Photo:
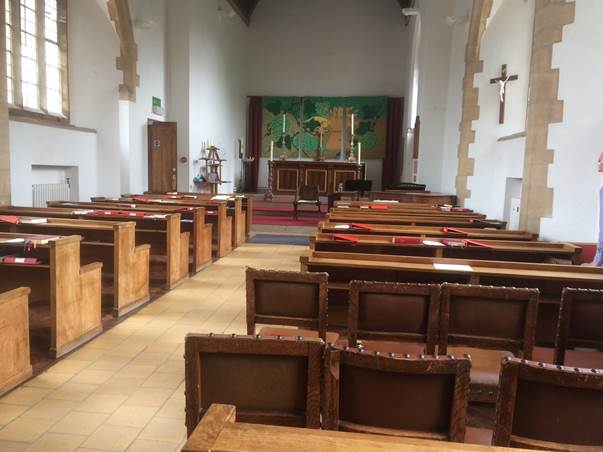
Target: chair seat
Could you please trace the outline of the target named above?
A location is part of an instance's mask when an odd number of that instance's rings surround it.
[[[316,200],[296,200],[298,201],[293,201],[299,204],[320,204],[320,201]]]
[[[471,427],[467,425],[465,435],[465,443],[481,445],[491,445],[493,435],[493,431],[489,429],[485,428]]]
[[[259,332],[260,336],[272,336],[295,337],[299,336],[313,338],[318,338],[319,336],[318,331],[297,328],[275,327],[267,326],[262,328]],[[327,331],[326,336],[326,343],[335,343],[339,338],[339,334],[334,332]]]
[[[571,367],[603,369],[603,352],[594,350],[574,349],[572,350],[566,350],[564,366]],[[552,348],[534,347],[533,356],[533,360],[536,361],[548,363],[553,363],[554,351]]]
[[[498,386],[500,369],[501,367],[502,359],[508,356],[513,356],[513,353],[507,351],[483,349],[468,347],[448,347],[448,352],[459,357],[467,354],[471,356],[471,369],[470,374],[471,384],[491,386]]]

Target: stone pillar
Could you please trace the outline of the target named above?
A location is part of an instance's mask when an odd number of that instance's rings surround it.
[[[480,43],[486,27],[486,23],[491,11],[493,0],[474,0],[472,10],[465,56],[465,70],[462,89],[462,114],[459,126],[460,138],[458,149],[458,165],[456,181],[456,193],[459,205],[464,205],[466,199],[470,198],[471,194],[467,187],[468,177],[473,175],[474,169],[474,159],[469,157],[468,148],[475,140],[475,131],[471,122],[478,119],[480,114],[479,99],[479,88],[474,87],[474,75],[483,71],[483,62],[480,58]]]
[[[10,204],[11,200],[10,171],[9,123],[7,96],[6,69],[6,42],[5,33],[6,29],[5,25],[5,10],[4,6],[0,10],[0,22],[2,25],[0,33],[0,205],[5,204]]]
[[[564,26],[574,22],[575,3],[564,0],[536,0],[529,85],[529,95],[527,114],[526,139],[520,217],[520,228],[535,233],[540,233],[540,220],[544,217],[551,217],[553,205],[553,189],[547,186],[549,164],[553,162],[554,150],[548,148],[548,140],[549,124],[563,122],[563,101],[558,98],[559,70],[552,68],[553,43],[562,42],[562,31]]]

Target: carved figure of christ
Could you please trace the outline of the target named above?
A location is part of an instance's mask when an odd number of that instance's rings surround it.
[[[501,67],[501,73],[500,77],[490,79],[490,84],[499,84],[499,124],[504,124],[505,114],[506,89],[506,85],[508,82],[518,80],[518,75],[507,75],[507,65],[503,64]]]

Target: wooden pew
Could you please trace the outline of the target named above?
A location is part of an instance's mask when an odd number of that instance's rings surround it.
[[[414,236],[425,237],[478,239],[501,240],[511,240],[534,241],[538,239],[538,235],[525,231],[498,230],[486,228],[482,229],[472,228],[460,228],[429,226],[411,226],[389,225],[370,223],[361,223],[359,227],[352,226],[352,222],[335,222],[325,221],[318,224],[319,231],[325,233],[332,233],[372,235],[401,236]]]
[[[228,208],[235,208],[235,199],[239,197],[242,201],[242,209],[245,216],[245,239],[249,238],[253,221],[253,197],[248,195],[242,194],[235,193],[231,194],[227,194],[228,198]],[[167,193],[151,192],[146,191],[145,195],[149,194],[174,195],[181,195],[187,198],[202,200],[211,200],[216,196],[220,197],[225,195],[215,195],[207,193],[185,192],[165,192]]]
[[[401,211],[424,212],[439,212],[463,214],[472,214],[476,213],[472,209],[450,206],[409,203],[405,203],[393,200],[372,201],[366,200],[341,200],[339,201],[335,201],[333,207],[353,209],[369,209],[385,211]]]
[[[82,265],[97,261],[103,262],[102,272],[104,281],[112,279],[113,293],[113,316],[118,317],[124,315],[150,300],[149,277],[149,270],[150,248],[148,244],[135,246],[135,222],[118,222],[48,218],[44,223],[24,223],[20,220],[26,220],[31,217],[18,217],[20,222],[16,225],[0,221],[0,231],[18,234],[38,234],[66,236],[71,235],[78,235],[82,236],[80,255]]]
[[[3,395],[27,379],[32,375],[32,368],[30,358],[28,297],[30,289],[26,287],[20,287],[0,294],[0,355],[3,363],[0,367],[0,395]]]
[[[433,210],[418,210],[420,211],[410,210],[391,209],[358,208],[334,207],[329,211],[333,215],[346,215],[362,217],[367,216],[373,216],[377,215],[387,217],[392,216],[415,217],[441,219],[458,220],[467,220],[474,219],[485,220],[486,216],[485,215],[473,212],[449,212]]]
[[[138,206],[147,204],[152,205],[179,207],[204,207],[206,211],[205,219],[212,224],[212,231],[213,239],[218,257],[222,257],[229,253],[233,249],[232,217],[228,216],[227,206],[225,202],[218,202],[206,203],[194,200],[172,199],[152,199],[142,196],[138,197],[107,198],[109,197],[95,197],[91,198],[92,202],[97,202],[119,204],[130,203]]]
[[[467,219],[461,218],[455,218],[437,217],[426,215],[382,215],[372,212],[363,213],[359,211],[349,212],[343,212],[335,211],[327,214],[328,220],[332,222],[342,222],[349,223],[353,222],[360,223],[388,224],[393,225],[428,226],[442,226],[466,228],[483,228],[506,229],[506,222],[497,220],[471,218]]]
[[[180,231],[180,214],[155,214],[148,212],[127,212],[110,214],[111,211],[92,211],[69,208],[41,208],[6,206],[0,208],[0,215],[12,215],[62,219],[65,218],[91,220],[106,220],[123,222],[132,221],[136,223],[136,244],[150,244],[150,255],[160,258],[165,272],[165,286],[170,289],[183,282],[188,275],[188,263],[189,233]]]
[[[101,262],[94,262],[80,267],[80,248],[81,236],[70,236],[48,241],[44,240],[29,239],[36,247],[29,250],[24,249],[23,243],[0,243],[0,252],[4,255],[17,254],[21,257],[35,258],[37,262],[32,264],[17,262],[12,263],[0,262],[0,292],[26,286],[30,288],[30,303],[48,303],[50,310],[50,356],[56,358],[71,351],[101,333],[102,329],[101,318]],[[7,238],[16,239],[15,234],[7,234]]]
[[[483,240],[451,239],[432,237],[401,237],[381,235],[359,235],[343,233],[315,233],[310,238],[310,249],[318,251],[346,252],[359,253],[436,257],[531,262],[539,262],[560,263],[550,261],[554,260],[576,265],[580,263],[580,256],[581,248],[571,244],[550,242]]]
[[[182,452],[238,451],[255,452],[314,452],[335,451],[358,452],[474,452],[527,452],[527,449],[499,447],[390,436],[375,434],[313,429],[244,423],[237,420],[237,412],[234,405],[212,404],[184,445]]]
[[[384,191],[372,191],[369,196],[370,200],[398,200],[402,202],[423,204],[440,205],[457,205],[457,199],[455,195],[433,192],[426,192],[391,190],[386,190]]]
[[[314,251],[306,253],[300,257],[301,271],[324,272],[329,273],[329,325],[346,327],[336,320],[344,318],[347,307],[347,284],[352,280],[435,283],[448,282],[466,284],[539,288],[540,298],[537,331],[537,345],[550,346],[554,344],[554,340],[562,290],[566,287],[593,289],[603,289],[603,268],[549,264],[437,258]]]
[[[189,232],[190,236],[190,270],[191,274],[197,273],[212,263],[212,225],[205,223],[205,207],[176,207],[146,204],[135,204],[126,203],[122,204],[106,203],[62,201],[51,201],[47,203],[49,207],[61,207],[79,210],[112,210],[132,212],[148,212],[162,214],[179,214],[181,218],[181,231]]]

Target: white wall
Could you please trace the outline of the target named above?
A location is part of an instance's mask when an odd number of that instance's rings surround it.
[[[393,0],[262,0],[255,10],[249,31],[249,57],[247,70],[247,95],[289,96],[354,96],[385,95],[395,97],[404,97],[406,76],[405,69],[408,35],[398,4]],[[381,160],[367,160],[367,178],[373,180],[374,187],[379,189],[381,184]],[[260,164],[259,187],[267,186],[267,159],[262,159]]]
[[[541,220],[541,233],[544,238],[596,242],[598,229],[598,192],[602,182],[596,164],[599,155],[603,148],[603,98],[601,94],[601,75],[603,71],[603,29],[600,22],[603,17],[603,3],[598,0],[578,0],[576,4],[574,23],[563,28],[563,42],[553,46],[553,67],[560,68],[559,97],[564,103],[564,119],[562,124],[550,125],[548,147],[555,150],[553,163],[549,168],[548,185],[554,189],[553,218]]]
[[[475,76],[475,86],[479,88],[480,118],[473,123],[476,134],[475,142],[469,147],[469,156],[474,158],[474,175],[468,178],[468,187],[471,191],[471,198],[466,201],[466,206],[484,213],[493,218],[503,218],[504,213],[506,178],[522,178],[525,138],[502,141],[497,139],[513,134],[525,132],[533,20],[534,14],[534,1],[512,1],[496,0],[482,40],[480,56],[484,63],[483,71]],[[518,74],[519,80],[508,82],[506,91],[505,124],[499,125],[499,87],[490,83],[490,79],[499,76],[502,63],[508,64],[508,75]]]

